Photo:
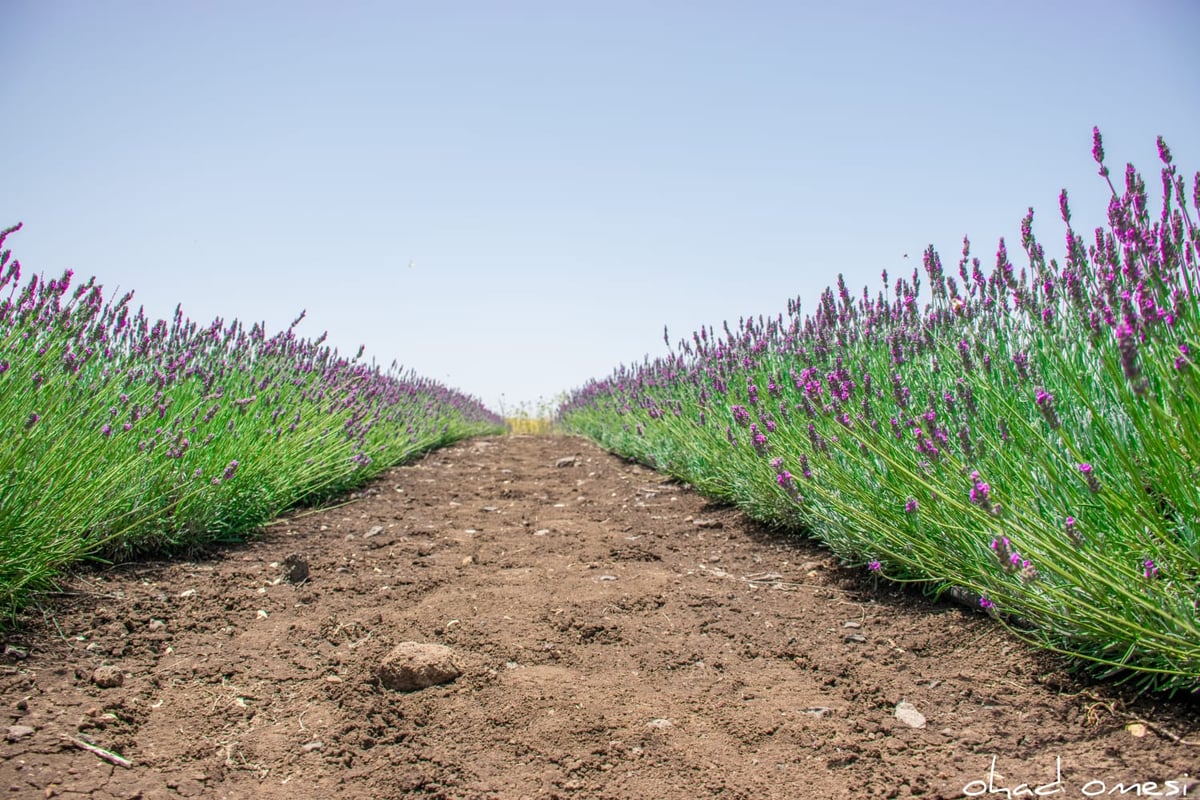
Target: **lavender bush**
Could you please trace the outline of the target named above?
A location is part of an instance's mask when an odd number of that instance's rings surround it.
[[[503,421],[472,398],[397,368],[384,370],[341,355],[318,340],[300,339],[294,331],[303,314],[285,331],[268,336],[263,327],[218,320],[202,327],[176,310],[173,321],[150,321],[141,310],[131,312],[132,293],[106,302],[94,279],[72,288],[72,272],[50,281],[34,275],[22,286],[20,263],[5,249],[0,254],[0,554],[0,604],[11,611],[34,591],[48,588],[61,568],[88,556],[114,558],[240,539],[288,507],[343,491],[416,454],[468,436],[503,431]],[[2,243],[19,226],[0,232]]]
[[[1196,358],[1200,328],[1200,236],[1188,205],[1200,206],[1200,172],[1189,189],[1160,138],[1162,207],[1152,212],[1144,179],[1130,164],[1118,188],[1105,163],[1100,133],[1094,132],[1093,155],[1111,190],[1107,224],[1086,237],[1074,227],[1065,190],[1058,203],[1066,229],[1064,258],[1049,260],[1033,232],[1032,208],[1020,227],[1028,267],[1017,272],[1002,240],[988,275],[965,241],[955,272],[948,274],[933,247],[924,252],[924,270],[853,298],[842,281],[823,294],[814,314],[801,318],[798,300],[776,319],[746,319],[722,336],[705,327],[666,356],[577,389],[560,410],[560,423],[616,452],[649,463],[772,524],[811,532],[845,561],[898,581],[920,582],[936,594],[956,586],[1023,638],[1080,660],[1105,675],[1135,678],[1144,687],[1195,690],[1200,683],[1200,392]]]

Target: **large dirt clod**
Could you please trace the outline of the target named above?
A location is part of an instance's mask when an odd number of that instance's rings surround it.
[[[382,659],[375,673],[384,688],[399,691],[414,691],[454,681],[461,673],[453,659],[453,650],[443,645],[410,641],[399,644]]]

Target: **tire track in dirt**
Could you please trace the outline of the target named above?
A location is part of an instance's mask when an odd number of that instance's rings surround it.
[[[959,797],[980,787],[996,757],[995,788],[1051,783],[1061,763],[1062,797],[1082,797],[1098,788],[1179,780],[1196,771],[1197,748],[1169,738],[1200,739],[1200,714],[1190,701],[1133,700],[1111,686],[1089,686],[1066,675],[1060,662],[1014,641],[987,617],[951,604],[936,604],[842,568],[813,543],[772,534],[670,480],[573,438],[513,436],[466,441],[394,470],[338,507],[294,514],[268,527],[258,541],[191,562],[135,564],[83,574],[10,636],[0,664],[0,693],[9,728],[0,748],[0,791],[12,797],[168,798],[615,797]],[[463,675],[451,683],[405,694],[380,688],[373,669],[403,640],[450,646]],[[912,703],[928,721],[912,729],[894,715],[900,702]],[[308,580],[295,585],[285,580],[291,555],[308,566]],[[120,686],[97,686],[95,669],[108,665],[124,676]],[[77,742],[122,755],[133,767],[116,766]]]

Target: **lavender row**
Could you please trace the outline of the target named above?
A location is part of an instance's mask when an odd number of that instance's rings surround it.
[[[802,317],[798,300],[775,318],[744,319],[720,332],[705,327],[655,361],[618,370],[575,391],[558,412],[563,425],[745,508],[754,518],[816,535],[844,560],[882,578],[921,583],[934,594],[957,588],[1024,639],[1069,655],[1105,675],[1127,677],[1154,688],[1195,690],[1200,684],[1200,389],[1195,362],[1200,331],[1197,260],[1200,238],[1191,210],[1200,204],[1200,172],[1189,186],[1160,138],[1161,205],[1152,211],[1144,179],[1130,164],[1115,182],[1095,130],[1092,153],[1111,192],[1106,224],[1086,234],[1075,229],[1065,190],[1058,209],[1066,227],[1062,260],[1049,258],[1034,233],[1032,208],[1021,224],[1026,266],[1017,271],[1002,240],[987,272],[966,241],[956,267],[947,270],[932,246],[924,253],[923,269],[854,297],[840,280],[822,295],[814,313]]]
[[[393,365],[386,370],[340,354],[323,342],[299,337],[295,331],[303,314],[284,331],[269,335],[263,326],[215,320],[205,326],[186,318],[178,307],[171,321],[151,319],[131,306],[132,293],[106,300],[95,279],[75,286],[71,271],[52,281],[35,275],[22,283],[20,263],[5,249],[0,258],[0,603],[13,609],[33,591],[47,588],[62,568],[87,556],[122,557],[240,539],[285,509],[341,492],[416,454],[468,436],[500,431],[504,422],[475,399]],[[15,229],[0,231],[0,246]]]

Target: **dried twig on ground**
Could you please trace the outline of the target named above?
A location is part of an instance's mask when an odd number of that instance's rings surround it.
[[[63,738],[74,745],[95,755],[100,758],[122,767],[129,768],[133,767],[132,762],[110,751],[101,748],[79,739],[64,734]]]

